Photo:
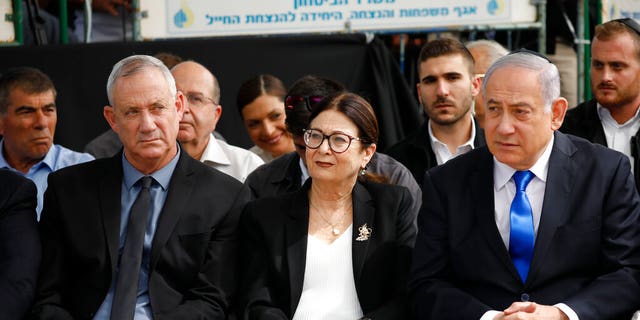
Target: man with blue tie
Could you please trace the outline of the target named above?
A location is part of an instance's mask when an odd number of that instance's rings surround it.
[[[107,92],[110,105],[104,108],[104,116],[123,144],[123,150],[114,156],[61,170],[50,175],[40,227],[43,254],[33,319],[96,319],[100,320],[159,319],[226,319],[232,292],[235,286],[236,228],[240,211],[250,196],[249,190],[234,178],[213,169],[190,157],[176,142],[180,122],[184,109],[184,95],[176,89],[175,80],[167,68],[158,59],[148,56],[131,56],[115,64],[107,83]]]
[[[640,198],[636,192],[628,158],[617,152],[559,132],[567,107],[567,101],[561,97],[558,69],[543,56],[529,51],[519,51],[500,58],[486,73],[482,89],[486,103],[485,130],[487,146],[472,151],[426,173],[423,189],[423,207],[418,219],[419,228],[409,286],[413,312],[417,319],[599,319],[630,319],[640,303]]]

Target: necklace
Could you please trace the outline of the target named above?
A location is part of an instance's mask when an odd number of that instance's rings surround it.
[[[346,215],[347,211],[351,209],[352,204],[353,203],[349,202],[349,206],[344,210],[343,211],[342,215],[335,224],[330,222],[312,202],[310,200],[310,206],[315,209],[315,210],[323,221],[328,225],[331,227],[331,233],[333,236],[337,236],[340,234],[340,230],[338,227],[339,225],[343,220]]]

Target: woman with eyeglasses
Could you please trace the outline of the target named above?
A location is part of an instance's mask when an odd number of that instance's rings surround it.
[[[310,177],[299,191],[284,195],[256,200],[245,207],[240,225],[244,261],[240,293],[240,319],[407,319],[406,296],[406,280],[409,269],[411,248],[415,240],[416,230],[411,212],[411,196],[407,188],[381,183],[381,177],[367,173],[366,166],[375,152],[378,138],[378,125],[373,109],[363,98],[351,93],[342,93],[335,97],[322,101],[312,111],[308,128],[303,132],[306,146],[306,163]]]
[[[250,150],[262,158],[265,163],[294,150],[294,146],[292,138],[286,129],[285,121],[284,98],[286,94],[286,89],[281,80],[274,76],[266,74],[262,74],[250,79],[243,83],[239,89],[237,96],[237,105],[246,129],[250,138],[255,145]]]

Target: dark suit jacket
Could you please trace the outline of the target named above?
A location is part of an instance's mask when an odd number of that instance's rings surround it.
[[[243,212],[241,230],[245,260],[241,293],[246,294],[239,319],[289,319],[294,315],[302,292],[305,268],[308,228],[308,192],[310,180],[299,191],[274,198],[263,198],[249,203]],[[365,316],[375,319],[406,319],[406,282],[410,261],[410,249],[413,245],[416,232],[410,212],[410,195],[406,189],[398,186],[369,183],[363,184],[357,183],[353,190],[353,226],[352,247],[354,276],[357,294]],[[359,227],[365,224],[372,229],[371,237],[365,241],[357,241]]]
[[[387,150],[387,154],[397,160],[409,169],[420,186],[422,186],[425,172],[431,168],[437,166],[437,161],[434,153],[431,147],[431,143],[429,139],[428,126],[428,122],[426,120],[419,130],[391,147]],[[474,148],[483,147],[486,143],[483,130],[479,126],[476,120],[474,120],[476,131],[476,135],[473,142]]]
[[[578,136],[586,139],[594,143],[607,146],[605,133],[597,111],[597,101],[593,99],[582,103],[567,112],[562,126],[560,129],[562,132]],[[635,180],[636,186],[640,191],[640,129],[631,140],[631,151],[633,158],[635,170]]]
[[[634,311],[640,307],[640,198],[633,184],[628,159],[622,154],[576,137],[556,132],[550,159],[541,217],[529,274],[526,283],[522,284],[496,226],[494,209],[493,158],[486,147],[477,149],[431,170],[425,175],[423,207],[419,217],[419,232],[414,251],[409,291],[414,311],[419,319],[478,319],[488,310],[502,310],[515,301],[527,300],[549,305],[564,303],[574,310],[581,320],[629,319]]]
[[[250,197],[249,191],[235,179],[203,164],[182,152],[171,179],[168,194],[158,222],[150,254],[149,294],[151,307],[155,319],[224,319],[228,300],[224,292],[230,293],[234,283],[235,258],[237,253],[236,229],[242,207]],[[113,157],[101,159],[56,171],[50,175],[40,227],[43,246],[43,258],[34,317],[46,319],[89,319],[93,316],[103,301],[111,284],[118,259],[121,204],[122,163],[120,153]]]
[[[35,295],[36,283],[41,254],[40,242],[38,233],[36,216],[37,194],[35,184],[28,179],[8,170],[0,170],[0,319],[5,320],[21,319],[31,307]]]

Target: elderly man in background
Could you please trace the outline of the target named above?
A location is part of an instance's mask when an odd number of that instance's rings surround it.
[[[490,68],[491,64],[501,57],[507,54],[508,50],[503,47],[498,42],[491,40],[486,40],[478,40],[467,43],[466,46],[471,54],[473,56],[476,76],[482,81],[486,72]],[[484,98],[481,91],[480,91],[474,100],[474,116],[480,128],[484,128],[484,117],[485,113],[484,102]]]
[[[7,168],[13,171],[18,172],[30,179],[36,184],[38,195],[37,213],[39,219],[43,204],[43,195],[47,187],[47,176],[52,172],[71,165],[93,160],[91,154],[79,153],[53,143],[57,121],[56,90],[52,82],[48,76],[39,70],[31,67],[17,67],[9,70],[0,76],[0,135],[4,136],[0,144],[0,168]]]
[[[220,97],[220,89],[217,78],[204,66],[194,61],[184,61],[171,68],[171,72],[175,79],[177,88],[185,95],[185,110],[180,123],[180,129],[178,133],[178,140],[183,148],[190,156],[243,182],[252,171],[264,163],[256,154],[245,149],[230,145],[223,141],[217,140],[213,134],[222,112],[222,107],[219,103]]]

